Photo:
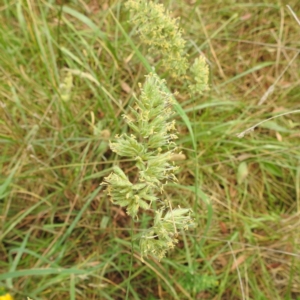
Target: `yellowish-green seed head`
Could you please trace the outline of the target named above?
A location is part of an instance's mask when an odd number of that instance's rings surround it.
[[[188,67],[187,56],[184,51],[185,45],[185,41],[182,37],[182,30],[179,28],[177,19],[171,18],[170,13],[166,10],[162,4],[157,4],[151,1],[130,0],[126,2],[126,7],[131,11],[132,15],[131,22],[136,25],[142,42],[150,46],[150,50],[152,54],[161,56],[161,63],[166,69],[170,71],[171,76],[178,77],[185,74]]]
[[[201,94],[205,91],[209,90],[208,79],[209,81],[209,68],[207,63],[205,57],[201,55],[200,57],[196,58],[193,64],[190,69],[190,71],[192,75],[192,79],[193,83],[189,85],[191,95],[192,94]]]

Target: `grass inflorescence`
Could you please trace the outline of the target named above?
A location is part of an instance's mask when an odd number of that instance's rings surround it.
[[[140,248],[142,256],[152,254],[160,259],[164,257],[168,249],[172,249],[178,241],[177,237],[179,229],[187,229],[196,225],[190,215],[190,208],[179,208],[173,209],[171,202],[163,199],[164,186],[169,182],[178,182],[174,173],[178,168],[172,164],[172,158],[176,150],[176,145],[173,140],[177,139],[175,124],[174,120],[169,120],[174,113],[172,106],[172,95],[164,90],[165,81],[159,79],[158,75],[150,73],[147,77],[140,96],[136,101],[133,108],[130,108],[130,115],[123,116],[133,133],[129,135],[126,133],[120,136],[116,136],[116,142],[110,142],[110,148],[119,155],[131,158],[135,161],[136,173],[135,171],[136,182],[132,183],[124,172],[117,166],[114,167],[114,171],[106,178],[102,184],[107,186],[107,190],[114,203],[126,208],[128,214],[137,221],[140,207],[145,210],[153,209],[152,204],[156,201],[155,210],[155,217],[153,223],[153,227],[149,228],[142,236],[140,242]]]

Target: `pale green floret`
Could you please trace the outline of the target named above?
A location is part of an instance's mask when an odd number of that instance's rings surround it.
[[[144,181],[154,183],[158,185],[162,183],[166,183],[168,181],[174,181],[176,180],[174,175],[173,174],[174,171],[177,170],[177,167],[172,165],[168,162],[170,160],[171,156],[170,157],[170,152],[166,152],[168,153],[161,154],[151,158],[147,161],[147,165],[146,163],[141,170],[140,175],[141,180]]]
[[[155,233],[150,231],[147,235],[143,236],[140,240],[140,248],[142,259],[143,262],[143,257],[147,257],[149,255],[156,257],[159,261],[163,258],[164,258],[168,250],[172,249],[174,246],[173,242],[170,244],[164,240],[157,240],[153,238]]]
[[[165,10],[164,6],[161,4],[157,4],[150,1],[129,0],[125,5],[130,9],[132,17],[131,22],[135,24],[140,35],[140,38],[145,44],[150,45],[149,51],[162,56],[162,63],[164,67],[172,72],[171,75],[175,77],[185,74],[188,66],[188,63],[184,51],[185,45],[185,41],[182,37],[182,32],[179,28],[177,19],[171,18],[169,12]]]
[[[117,153],[118,155],[128,157],[134,157],[142,155],[145,153],[145,149],[143,145],[136,140],[135,136],[131,135],[131,136],[126,135],[128,134],[123,134],[123,135],[117,138],[117,142],[114,143],[110,142],[110,147],[112,151]]]
[[[108,196],[109,195],[111,196],[112,202],[123,207],[127,206],[127,213],[131,216],[136,219],[139,208],[140,207],[143,209],[149,209],[150,202],[157,200],[157,197],[153,193],[151,189],[147,183],[142,183],[132,184],[128,179],[126,175],[119,167],[115,166],[114,168],[114,172],[109,175],[110,176],[105,177],[104,181],[101,185],[107,185]]]
[[[61,83],[60,83],[59,87],[59,91],[61,99],[66,102],[70,100],[71,95],[73,86],[73,76],[71,72],[67,72],[66,76],[65,77]]]
[[[153,135],[149,137],[148,146],[149,149],[156,149],[166,145],[166,141],[168,137],[169,136],[165,135],[161,132],[160,132],[155,135]]]
[[[162,218],[163,210],[157,211],[156,214],[153,227],[150,228],[142,237],[140,241],[140,245],[141,253],[142,257],[152,255],[156,257],[160,260],[166,255],[167,251],[173,248],[178,241],[177,236],[178,235],[177,230],[181,229],[186,230],[190,228],[195,226],[194,220],[190,217],[190,209],[176,208],[178,209],[170,210]]]
[[[199,58],[195,59],[194,63],[191,67],[190,70],[192,74],[195,83],[189,86],[191,94],[201,94],[205,91],[209,90],[208,79],[209,81],[209,70],[208,65],[205,59],[205,57],[201,56]]]

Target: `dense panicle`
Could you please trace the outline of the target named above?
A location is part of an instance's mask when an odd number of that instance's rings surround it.
[[[146,76],[146,80],[141,90],[141,95],[136,101],[135,105],[130,110],[130,115],[123,115],[124,118],[133,132],[131,135],[125,134],[116,137],[115,142],[110,143],[110,148],[120,156],[129,157],[135,160],[136,171],[137,170],[135,183],[130,182],[127,176],[119,167],[115,166],[113,172],[107,176],[102,184],[107,186],[108,193],[114,203],[126,208],[129,215],[138,220],[139,209],[150,210],[152,202],[158,200],[157,194],[163,193],[163,187],[168,181],[176,182],[177,180],[174,173],[178,168],[172,164],[171,159],[176,149],[176,144],[172,141],[177,138],[176,134],[175,121],[169,119],[173,114],[172,106],[173,102],[173,95],[165,91],[164,86],[165,82],[156,75],[152,73]],[[177,241],[177,230],[182,229],[186,229],[194,224],[189,209],[180,209],[172,210],[171,204],[169,204],[169,211],[162,217],[163,211],[167,209],[163,201],[159,201],[157,207],[161,207],[156,214],[154,222],[154,226],[143,235],[140,242],[141,252],[142,256],[153,255],[160,259],[166,254],[167,250],[173,248]],[[172,215],[173,211],[178,213]]]
[[[177,77],[185,74],[188,67],[187,58],[184,51],[185,45],[185,41],[182,37],[182,30],[178,27],[178,23],[177,19],[171,18],[170,13],[166,10],[162,4],[157,4],[151,1],[128,0],[126,3],[127,8],[129,8],[132,14],[131,22],[136,25],[142,42],[150,46],[149,50],[155,55],[161,55],[161,60],[164,67],[170,71],[172,76]]]

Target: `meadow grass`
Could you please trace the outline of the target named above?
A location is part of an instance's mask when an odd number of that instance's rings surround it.
[[[52,1],[4,1],[0,5],[0,68],[1,72],[0,91],[0,284],[17,299],[154,299],[300,299],[300,119],[299,114],[291,114],[266,122],[240,140],[236,135],[257,123],[275,115],[300,108],[299,37],[300,28],[283,2],[267,0],[248,3],[241,1],[162,1],[175,17],[180,17],[189,56],[193,59],[203,52],[210,64],[210,91],[199,97],[189,97],[187,85],[179,79],[171,79],[161,66],[159,57],[153,57],[141,46],[122,1],[70,1],[62,7]],[[165,186],[166,194],[175,204],[193,208],[197,223],[195,231],[185,232],[177,247],[162,262],[149,258],[142,262],[135,237],[140,234],[140,228],[148,228],[149,216],[145,213],[136,226],[122,208],[111,203],[99,184],[117,162],[128,169],[132,166],[128,160],[121,160],[109,150],[108,140],[128,129],[121,116],[133,101],[132,94],[139,91],[138,84],[154,65],[159,75],[167,79],[170,91],[177,90],[176,123],[179,131],[177,143],[186,158],[176,162],[181,167],[177,174],[179,184]],[[63,102],[59,89],[68,73],[73,75],[71,98]],[[288,3],[299,17],[299,2],[294,0]],[[275,82],[274,92],[265,94]]]

